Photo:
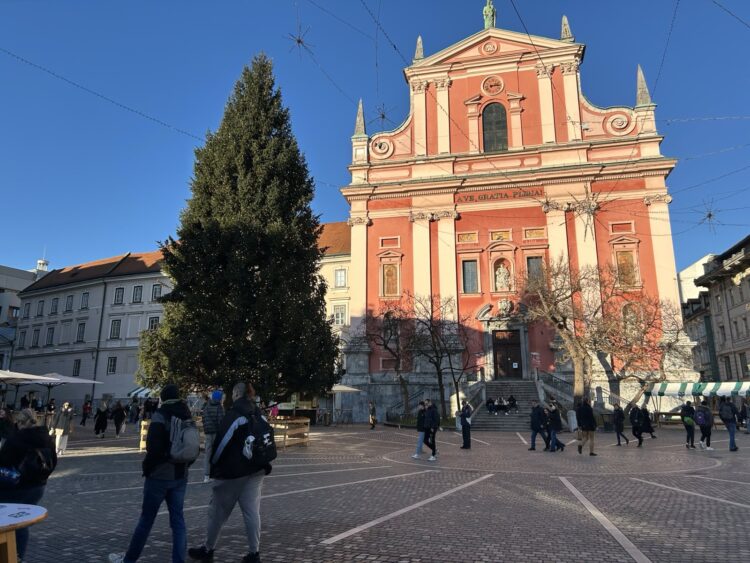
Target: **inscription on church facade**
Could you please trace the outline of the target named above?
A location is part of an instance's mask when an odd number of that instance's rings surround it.
[[[530,188],[528,189],[512,189],[489,192],[469,194],[460,194],[456,196],[456,203],[473,203],[489,201],[540,198],[544,198],[544,188]]]

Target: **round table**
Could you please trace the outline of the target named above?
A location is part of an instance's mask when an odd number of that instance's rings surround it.
[[[40,506],[24,504],[0,503],[0,563],[17,563],[17,556],[15,534],[16,529],[27,527],[43,520],[47,517],[47,510]]]

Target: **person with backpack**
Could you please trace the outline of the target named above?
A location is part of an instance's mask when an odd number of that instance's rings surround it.
[[[694,421],[695,410],[690,401],[686,401],[680,412],[680,417],[686,430],[686,449],[695,449],[694,441],[695,427],[695,419]]]
[[[24,409],[15,414],[17,430],[7,437],[6,441],[0,451],[0,469],[16,469],[19,474],[17,482],[0,484],[0,503],[11,503],[37,505],[42,498],[48,478],[57,465],[57,457],[53,440],[47,428],[36,424],[36,415],[29,409]],[[29,527],[15,530],[18,560],[24,560],[29,538]]]
[[[629,440],[624,434],[624,423],[625,417],[624,412],[619,403],[614,404],[613,418],[613,422],[616,433],[617,439],[617,446],[621,446],[621,438],[625,440],[627,445],[629,445]]]
[[[205,438],[204,457],[204,483],[210,482],[210,472],[211,458],[213,451],[213,444],[223,418],[225,413],[221,402],[224,395],[221,390],[214,390],[211,395],[210,398],[203,407],[202,414],[203,426]]]
[[[223,526],[238,502],[242,512],[250,552],[242,559],[242,563],[260,563],[260,535],[261,527],[260,504],[263,480],[272,470],[271,462],[277,456],[272,428],[264,418],[254,400],[255,390],[250,383],[240,382],[235,385],[232,392],[233,404],[222,420],[219,431],[216,436],[210,476],[214,481],[207,517],[207,530],[205,542],[199,547],[189,549],[188,554],[192,559],[200,561],[213,561],[216,544]]]
[[[725,425],[729,434],[729,446],[730,452],[734,452],[738,451],[735,441],[735,436],[737,424],[738,411],[732,400],[721,396],[719,410],[719,417]]]
[[[412,456],[412,458],[417,459],[421,456],[425,434],[425,405],[424,401],[419,401],[417,409],[417,414],[416,425],[418,436],[415,452]]]
[[[700,448],[712,451],[714,449],[710,446],[711,436],[711,431],[713,424],[713,414],[705,398],[697,408],[696,406],[694,418],[695,422],[700,429],[701,433],[699,444]]]
[[[179,398],[179,389],[175,384],[169,384],[162,389],[160,395],[162,403],[153,415],[148,430],[146,441],[146,455],[142,463],[144,483],[142,511],[127,551],[123,554],[110,554],[109,563],[133,563],[140,557],[162,503],[166,500],[172,532],[172,563],[181,563],[185,561],[187,546],[187,533],[183,513],[183,507],[189,467],[198,457],[200,449],[199,433],[186,402]]]
[[[642,417],[641,413],[641,409],[635,403],[631,409],[629,415],[629,419],[632,427],[631,431],[633,435],[638,441],[638,447],[642,447],[643,442],[641,426]]]

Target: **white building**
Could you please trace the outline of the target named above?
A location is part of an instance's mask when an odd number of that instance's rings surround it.
[[[21,300],[18,294],[39,278],[47,273],[47,260],[38,260],[36,269],[28,271],[0,265],[0,326],[11,326],[15,325],[20,315]]]
[[[144,253],[132,253],[51,271],[21,292],[21,311],[17,326],[16,341],[11,365],[13,370],[40,375],[51,373],[100,381],[97,385],[66,385],[55,390],[54,395],[58,401],[71,400],[78,405],[87,398],[113,397],[122,399],[136,386],[134,378],[138,367],[138,348],[140,332],[157,326],[163,313],[159,298],[169,290],[170,284],[160,267],[161,251]]]

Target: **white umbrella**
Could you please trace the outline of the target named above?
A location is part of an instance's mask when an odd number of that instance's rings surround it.
[[[331,393],[358,393],[363,390],[356,388],[348,386],[341,384],[336,384],[331,388]]]
[[[13,404],[15,405],[20,385],[37,383],[40,384],[44,384],[57,381],[56,379],[48,376],[42,376],[4,370],[0,370],[0,382],[15,386],[16,392]]]

